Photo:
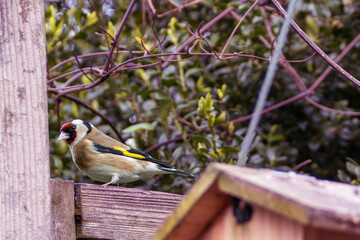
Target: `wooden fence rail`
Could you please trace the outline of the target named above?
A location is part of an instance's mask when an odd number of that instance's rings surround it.
[[[161,224],[176,207],[183,198],[182,195],[120,187],[112,186],[105,186],[79,183],[75,184],[71,181],[59,180],[51,180],[52,198],[52,209],[53,217],[52,222],[54,237],[56,239],[122,239],[126,240],[141,239],[143,240],[150,239]]]

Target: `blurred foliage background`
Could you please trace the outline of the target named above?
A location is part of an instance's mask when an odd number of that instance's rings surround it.
[[[121,132],[127,143],[141,150],[175,138],[183,139],[162,146],[150,152],[152,156],[177,168],[199,175],[211,162],[236,163],[248,122],[244,121],[235,124],[231,121],[251,114],[268,65],[267,61],[245,57],[228,60],[219,60],[211,56],[196,56],[187,60],[170,62],[164,69],[158,66],[121,71],[95,88],[70,94],[87,103],[110,119]],[[309,158],[312,162],[296,170],[322,178],[359,184],[360,178],[360,142],[359,117],[332,113],[315,107],[303,99],[263,115],[248,163],[249,166],[270,168],[288,171]],[[119,48],[143,51],[141,39],[146,47],[155,45],[153,30],[161,40],[164,52],[173,52],[190,36],[187,26],[195,33],[201,21],[205,24],[230,6],[234,7],[234,11],[241,17],[254,2],[240,1],[207,0],[161,18],[154,18],[154,29],[150,25],[148,16],[143,20],[144,4],[138,0],[119,38]],[[105,38],[96,33],[102,33],[96,13],[87,1],[46,1],[46,27],[48,68],[75,56],[108,51]],[[313,1],[302,1],[294,18],[298,25],[333,59],[360,33],[360,2],[353,0]],[[268,11],[261,11],[258,6],[251,11],[231,40],[226,53],[240,52],[266,58],[270,58],[271,52],[259,39],[260,35],[271,42],[263,21],[268,18],[273,33],[277,36],[283,18],[271,10],[271,2],[263,1],[263,6],[267,6]],[[321,104],[333,109],[354,112],[360,109],[359,89],[333,71],[316,90],[311,98]],[[77,170],[65,143],[56,143],[59,127],[54,94],[49,93],[49,112],[52,177],[85,182],[93,182]],[[92,1],[108,32],[113,36],[130,2],[127,0],[105,0]],[[77,117],[91,122],[102,131],[116,139],[114,132],[99,116],[70,100],[62,97],[59,110],[61,123]],[[132,183],[126,186],[181,193],[185,192],[192,184],[181,177],[163,175],[148,181]],[[271,106],[299,93],[298,89],[286,70],[279,67],[267,104]],[[236,18],[229,14],[208,30],[203,36],[219,54],[238,21]],[[308,61],[291,64],[308,88],[328,65],[316,55]],[[295,31],[291,30],[284,54],[287,59],[301,60],[310,56],[313,52]],[[360,75],[360,42],[339,64],[358,79]],[[106,59],[104,54],[79,60],[82,66],[102,66]],[[54,77],[79,68],[75,61],[70,61],[48,74]],[[171,8],[168,1],[153,1],[159,13],[166,12]],[[130,58],[133,54],[125,53],[118,56],[118,64]],[[61,87],[71,76],[58,79],[54,85]],[[84,76],[76,80],[77,84],[87,84],[91,81]],[[151,63],[155,60],[144,59],[141,64]],[[192,52],[202,51],[197,46]],[[173,1],[182,6],[183,1]],[[286,0],[281,3],[286,9]]]

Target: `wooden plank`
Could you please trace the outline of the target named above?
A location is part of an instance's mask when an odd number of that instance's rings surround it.
[[[65,180],[51,179],[51,201],[52,223],[52,235],[54,240],[72,240],[76,238],[75,225],[75,213],[74,190],[74,182]]]
[[[223,209],[227,205],[231,202],[231,197],[220,192],[218,188],[217,189],[217,184],[213,184],[202,196],[196,203],[193,207],[177,226],[172,230],[171,236],[166,238],[168,240],[181,240],[185,239],[190,240],[198,240],[202,233],[212,222]],[[176,211],[181,211],[181,207]]]
[[[208,224],[210,224],[211,219],[207,219],[206,217],[213,218],[216,214],[221,212],[223,206],[226,206],[227,200],[221,201],[222,195],[218,195],[219,192],[215,182],[219,173],[213,168],[209,167],[202,175],[189,191],[187,195],[174,212],[159,229],[153,238],[154,240],[171,239],[186,239],[188,240],[197,238]],[[205,208],[200,207],[199,211],[192,211],[196,206],[200,206],[201,204],[205,204]],[[198,214],[208,211],[210,214],[205,217]],[[203,196],[205,192],[209,192],[208,196]],[[216,203],[213,203],[214,198]],[[215,196],[211,196],[213,193]],[[220,203],[217,207],[217,203]]]
[[[46,79],[46,60],[44,18],[44,1],[37,0],[19,1],[21,0],[7,1],[0,0],[0,115],[1,119],[0,136],[0,239],[51,239],[51,211],[48,128],[48,119]]]
[[[270,211],[262,207],[252,204],[253,210],[253,214],[249,222],[237,224],[233,213],[232,206],[228,205],[222,213],[217,217],[212,225],[206,229],[206,231],[198,240],[220,240],[218,239],[235,240],[240,239],[255,240],[259,239],[264,240],[308,240],[305,237],[305,227],[293,220],[290,220],[279,214]]]
[[[221,174],[219,181],[219,187],[223,192],[234,195],[245,200],[258,204],[278,213],[300,222],[305,225],[341,231],[348,231],[360,234],[360,186],[320,180],[313,177],[296,174],[292,172],[288,173],[262,169],[250,169],[218,164],[216,168]]]
[[[147,191],[131,188],[127,188],[112,186],[106,186],[87,184],[75,184],[75,213],[77,238],[104,239],[122,239],[126,240],[141,239],[150,239],[156,230],[184,197],[181,195],[152,191]]]
[[[305,232],[305,240],[360,240],[360,235],[350,233],[342,231],[335,231],[327,229],[316,228],[312,227],[306,227]]]

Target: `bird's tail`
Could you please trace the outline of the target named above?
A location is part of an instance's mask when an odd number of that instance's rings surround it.
[[[182,176],[188,178],[196,179],[197,178],[193,175],[189,173],[185,172],[184,171],[172,168],[169,168],[161,166],[161,167],[158,168],[169,173],[170,174],[174,174]]]

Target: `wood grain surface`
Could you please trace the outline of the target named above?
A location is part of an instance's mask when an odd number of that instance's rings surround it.
[[[122,239],[127,240],[146,239],[150,239],[158,228],[183,198],[184,196],[162,192],[148,191],[131,188],[127,188],[112,186],[106,186],[87,184],[75,184],[75,208],[76,230],[78,238],[105,239]]]
[[[268,169],[261,169],[241,168],[223,165],[219,165],[215,166],[222,176],[219,179],[219,187],[221,191],[257,204],[286,217],[295,220],[304,225],[315,227],[360,234],[360,186],[318,179],[314,177],[305,175],[297,174],[294,172],[281,172]]]
[[[74,181],[55,179],[51,179],[51,204],[52,226],[52,236],[54,240],[72,240],[76,238],[75,225],[75,213],[74,190]]]
[[[46,60],[44,10],[44,1],[38,0],[19,1],[21,0],[7,1],[0,0],[0,7],[0,239],[51,239],[51,216],[50,179],[48,117],[46,79]]]
[[[212,163],[201,176],[189,191],[185,199],[161,227],[154,237],[158,240],[169,239],[197,239],[211,237],[206,232],[214,231],[210,234],[231,236],[246,235],[248,239],[260,239],[256,228],[261,228],[261,231],[269,231],[269,239],[275,239],[279,235],[287,237],[296,235],[303,239],[311,239],[327,239],[322,236],[338,236],[353,236],[349,239],[358,239],[360,235],[360,186],[352,185],[317,179],[315,177],[298,174],[291,172],[281,172],[268,169],[261,169],[238,167],[226,164]],[[228,208],[227,212],[211,215],[206,215],[215,209],[223,209],[230,204],[227,199],[232,196],[239,198],[256,207],[257,213],[250,222],[238,227],[236,231],[227,228],[236,224],[229,224],[231,214]],[[245,227],[250,225],[257,227],[247,233]],[[277,222],[279,223],[280,228],[268,227]],[[291,232],[286,232],[281,226],[287,225]],[[202,214],[193,214],[197,212],[201,213],[205,208],[210,210]],[[274,232],[270,229],[279,229]],[[219,223],[214,226],[214,221]],[[288,239],[296,239],[292,237]]]

